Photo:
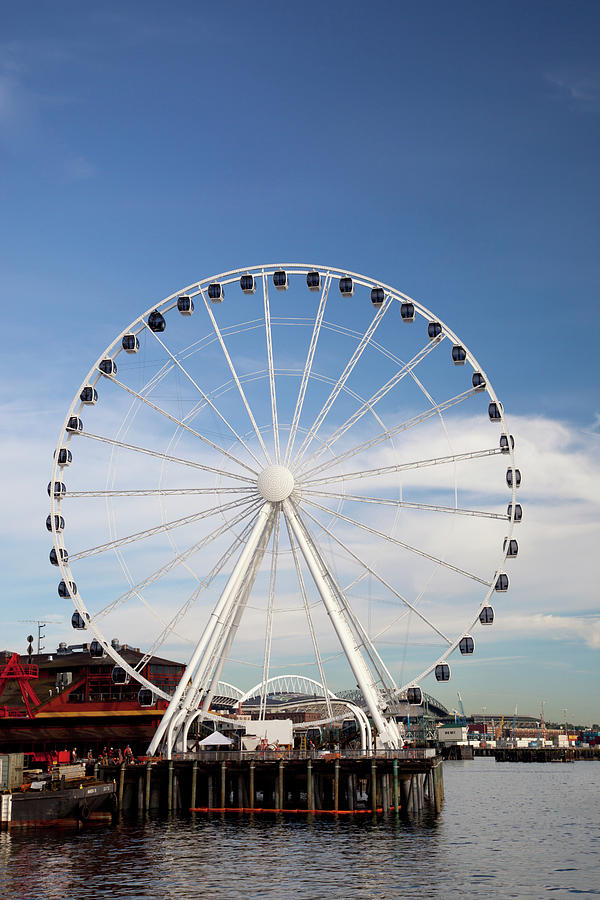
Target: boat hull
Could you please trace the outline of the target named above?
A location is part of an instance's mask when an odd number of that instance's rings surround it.
[[[3,827],[45,827],[59,825],[80,825],[88,822],[109,820],[115,805],[115,783],[97,783],[89,785],[84,784],[76,787],[36,792],[29,791],[7,795],[3,798]],[[5,801],[6,796],[10,797],[10,802]]]

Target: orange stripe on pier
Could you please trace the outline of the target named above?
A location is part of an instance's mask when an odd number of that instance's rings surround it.
[[[254,808],[243,807],[239,808],[235,807],[193,807],[188,811],[193,812],[212,813],[216,812],[225,813],[270,813],[303,814],[354,815],[380,813],[384,811],[382,807],[374,809],[341,810],[327,809],[299,809],[277,808],[266,808],[262,807]],[[394,807],[389,807],[390,811],[394,811]]]

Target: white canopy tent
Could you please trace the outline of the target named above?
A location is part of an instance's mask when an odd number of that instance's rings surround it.
[[[223,746],[230,746],[234,743],[233,740],[218,731],[217,730],[200,741],[198,747]]]

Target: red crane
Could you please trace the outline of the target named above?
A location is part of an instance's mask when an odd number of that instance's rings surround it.
[[[39,678],[38,666],[30,664],[24,665],[22,664],[18,653],[14,653],[0,670],[0,699],[8,683],[17,680],[25,708],[25,712],[21,709],[7,706],[0,706],[0,717],[22,717],[33,718],[35,708],[41,704],[29,681]]]

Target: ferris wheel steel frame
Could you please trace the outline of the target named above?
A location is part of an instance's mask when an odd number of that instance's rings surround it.
[[[299,556],[309,571],[384,747],[396,748],[402,743],[396,720],[388,712],[389,704],[447,660],[478,622],[503,573],[515,524],[520,473],[516,468],[513,437],[509,433],[502,406],[482,366],[454,332],[424,305],[387,284],[344,269],[306,264],[273,264],[235,269],[193,283],[151,306],[126,327],[98,358],[82,382],[62,424],[57,447],[69,451],[73,438],[103,442],[114,451],[124,449],[195,468],[242,486],[213,489],[63,491],[62,469],[56,452],[50,481],[50,528],[67,596],[106,654],[132,678],[169,704],[148,750],[153,753],[162,745],[169,757],[178,735],[187,732],[192,720],[208,710],[263,558],[270,543],[276,548],[283,518],[296,564]],[[173,694],[159,688],[141,674],[142,665],[131,666],[105,636],[100,623],[103,616],[134,595],[144,601],[142,590],[195,552],[187,549],[96,613],[91,615],[74,583],[69,563],[108,550],[120,551],[122,546],[218,513],[232,512],[234,516],[213,533],[234,532],[234,541],[196,590],[201,593],[230,562],[234,566]],[[367,572],[434,630],[446,645],[442,653],[406,684],[398,686],[351,606],[318,545],[312,525],[338,543]],[[333,518],[481,583],[486,592],[470,625],[451,639],[415,606],[306,508],[327,512]],[[405,508],[424,509],[454,515],[494,518],[507,521],[507,536],[492,578],[485,579],[318,502],[337,498]],[[448,465],[501,453],[508,457],[511,476],[509,513],[505,516],[487,511],[339,493],[330,487],[429,466]],[[237,493],[236,500],[112,540],[67,557],[62,528],[55,527],[65,499],[77,497],[148,496]],[[436,416],[444,426],[443,413],[482,391],[487,394],[508,447],[492,447],[356,471],[327,474],[334,462],[345,462]],[[227,345],[227,329],[220,329],[209,287],[216,283],[223,288],[250,274],[262,285],[263,321],[265,333],[273,455],[268,448]],[[287,440],[283,448],[277,400],[277,370],[274,361],[269,283],[280,270],[292,276],[320,274],[320,296]],[[106,378],[136,401],[170,421],[180,433],[190,434],[212,453],[216,465],[203,464],[113,437],[78,431],[69,426],[87,404],[80,399],[84,388],[94,387]],[[177,306],[180,297],[200,300],[224,359],[251,428],[246,434],[234,427],[215,402],[186,370],[182,356],[176,357],[148,321],[153,312],[165,316]],[[382,289],[384,297],[345,366],[309,429],[301,428],[301,418],[331,286],[349,278],[353,286]],[[376,346],[401,365],[397,372],[339,426],[325,441],[317,435],[368,345]],[[381,422],[373,407],[407,376],[411,376],[431,405],[422,413],[384,430],[336,456],[332,446],[369,411]],[[191,426],[192,412],[178,418],[150,399],[151,390],[175,367],[192,385],[203,402],[193,409],[209,407],[230,432],[235,443],[228,449]],[[415,374],[418,365],[445,340],[459,347],[473,372],[481,374],[482,383],[437,404]],[[375,342],[374,335],[393,303],[412,304],[414,314],[441,328],[406,364]],[[100,368],[102,361],[114,360],[124,351],[123,337],[149,331],[169,360],[137,391]],[[271,643],[267,635],[262,684],[266,692]],[[164,627],[160,637],[172,633],[183,615],[180,610]],[[246,450],[251,462],[241,460],[232,450],[236,443]],[[232,527],[243,525],[241,537]],[[314,638],[320,674],[322,666]]]

